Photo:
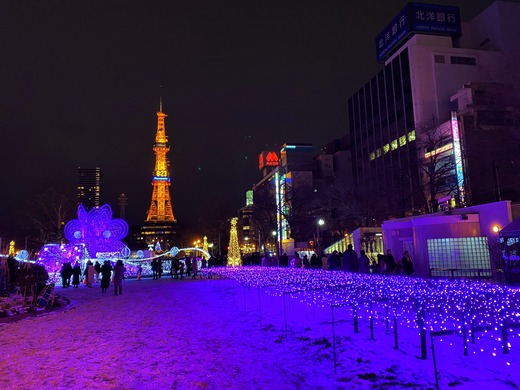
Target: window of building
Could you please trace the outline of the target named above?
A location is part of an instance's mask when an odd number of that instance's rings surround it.
[[[415,131],[414,129],[413,131],[409,132],[408,135],[408,142],[414,141],[416,140]]]
[[[399,146],[401,146],[401,147],[405,145],[406,145],[407,141],[406,140],[406,136],[403,136],[399,137]]]
[[[445,56],[443,55],[436,55],[434,56],[435,60],[436,63],[440,63],[444,64],[445,62]]]
[[[395,139],[391,142],[390,147],[391,145],[391,150],[396,150],[398,147],[398,143],[397,139]]]
[[[450,59],[451,60],[451,64],[466,65],[470,65],[475,66],[476,64],[476,58],[472,57],[471,57],[451,56]]]
[[[427,246],[429,266],[432,276],[441,277],[469,277],[478,277],[478,270],[490,270],[491,266],[490,261],[487,237],[467,237],[463,238],[453,238],[427,239]],[[491,276],[491,272],[481,271],[479,276]]]

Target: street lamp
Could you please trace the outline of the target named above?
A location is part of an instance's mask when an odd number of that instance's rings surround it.
[[[277,251],[276,250],[276,241],[277,231],[273,230],[272,233],[274,243],[273,248],[274,249],[273,252]]]
[[[245,253],[249,253],[249,238],[250,237],[246,236],[244,238],[245,243],[244,245],[245,249]]]
[[[194,256],[196,259],[197,255],[197,250],[201,242],[200,238],[199,240],[194,241],[194,243],[193,244],[195,249],[194,250]]]
[[[324,226],[325,222],[323,218],[319,218],[317,222],[317,229],[316,242],[317,254],[321,253],[320,252],[321,241],[320,238],[320,229]]]

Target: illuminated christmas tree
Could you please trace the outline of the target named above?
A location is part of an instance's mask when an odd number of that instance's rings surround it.
[[[241,266],[242,264],[239,247],[237,229],[236,225],[237,225],[238,218],[235,217],[231,219],[230,239],[229,246],[227,264],[229,266]]]

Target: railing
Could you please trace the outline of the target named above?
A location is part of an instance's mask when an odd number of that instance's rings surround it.
[[[479,269],[475,268],[430,268],[430,277],[433,278],[446,277],[450,277],[451,279],[460,278],[477,279],[478,281],[485,280],[495,280],[500,283],[503,283],[504,279],[504,269],[487,269],[483,268]]]

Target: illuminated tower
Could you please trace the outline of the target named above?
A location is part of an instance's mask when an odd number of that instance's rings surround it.
[[[169,163],[166,155],[170,148],[168,143],[168,139],[166,135],[165,128],[164,119],[167,115],[162,112],[162,99],[160,102],[160,109],[157,113],[158,120],[157,129],[153,150],[156,156],[156,160],[152,185],[153,189],[151,203],[148,212],[146,222],[173,222],[175,221],[172,209],[171,199],[169,189],[170,183],[169,170]]]

